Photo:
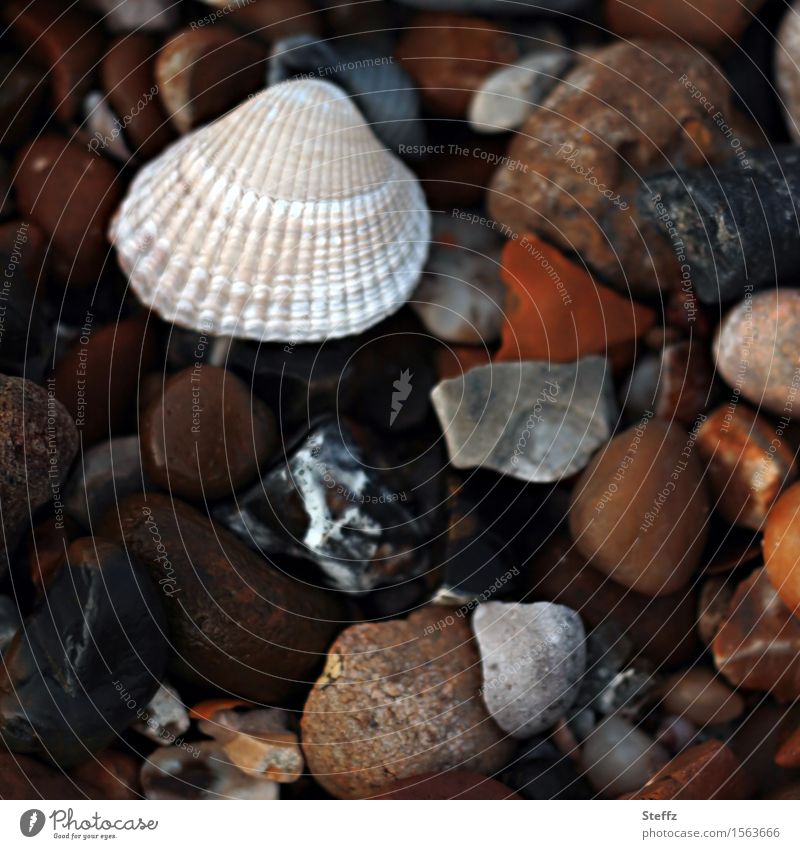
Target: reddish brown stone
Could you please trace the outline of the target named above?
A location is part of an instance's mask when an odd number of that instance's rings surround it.
[[[140,428],[143,466],[152,480],[163,488],[183,498],[202,501],[229,495],[255,480],[261,466],[277,444],[277,428],[274,417],[265,404],[253,395],[241,379],[224,369],[200,364],[181,371],[167,381],[160,396],[144,413]]]
[[[610,441],[598,454],[576,482],[569,514],[570,533],[580,553],[591,561],[593,566],[617,582],[647,595],[660,596],[677,592],[689,582],[700,562],[706,538],[709,507],[700,464],[694,455],[692,438],[679,426],[652,419],[627,430]]]
[[[512,789],[495,780],[474,773],[453,771],[455,772],[437,773],[411,777],[395,783],[385,788],[373,797],[379,799],[410,800],[517,800],[522,799]]]
[[[751,783],[733,752],[718,740],[711,740],[686,750],[653,775],[642,790],[630,797],[639,800],[699,800],[722,799],[747,799],[752,789]]]
[[[525,601],[547,600],[568,606],[578,611],[589,627],[595,627],[608,620],[616,622],[631,640],[637,650],[660,667],[674,668],[687,662],[696,654],[698,643],[693,627],[695,619],[695,593],[685,591],[655,599],[623,587],[598,571],[583,557],[565,534],[556,534],[537,554],[527,572]]]
[[[175,138],[175,133],[161,104],[153,71],[154,58],[157,49],[155,40],[146,34],[131,33],[116,39],[112,42],[102,61],[100,72],[103,88],[118,119],[124,122],[126,137],[135,155],[145,158],[153,157]]]
[[[670,714],[686,717],[698,726],[729,722],[738,718],[745,710],[744,700],[709,670],[701,667],[696,667],[670,676],[664,683],[663,688],[664,694],[663,705]]]
[[[270,45],[274,42],[291,34],[319,34],[322,30],[322,23],[319,11],[309,0],[249,0],[245,2],[225,7],[225,19],[226,23],[250,33]],[[368,6],[357,10],[361,24],[358,33],[371,32],[371,28],[365,23],[364,16],[369,14],[371,10]]]
[[[729,522],[757,530],[761,529],[772,505],[783,487],[796,479],[797,473],[792,450],[776,434],[775,427],[744,404],[722,405],[712,412],[698,430],[697,444],[699,455],[707,467],[707,478],[715,510]]]
[[[266,51],[259,43],[218,24],[209,28],[185,29],[175,34],[162,48],[156,58],[153,71],[162,105],[176,129],[182,134],[218,117],[264,87]]]
[[[730,582],[726,576],[712,576],[705,580],[700,591],[698,599],[697,630],[701,639],[706,645],[710,645],[727,616],[729,606],[736,586]]]
[[[730,602],[727,618],[717,633],[712,646],[715,663],[720,672],[733,684],[747,690],[770,691],[780,702],[788,702],[800,696],[800,622],[782,602],[769,580],[764,569],[757,569],[751,576],[739,584]]]
[[[57,0],[6,0],[2,7],[5,20],[20,44],[36,62],[45,68],[50,77],[52,111],[62,122],[69,122],[77,117],[83,96],[91,87],[95,70],[102,56],[103,44],[103,29],[75,3],[65,6]]]
[[[730,143],[707,111],[680,79],[684,74],[731,123],[730,90],[720,71],[693,48],[674,43],[615,43],[587,54],[516,134],[489,188],[489,214],[518,234],[530,230],[563,249],[577,253],[603,277],[628,289],[651,292],[680,286],[680,265],[672,244],[657,231],[657,226],[638,213],[636,196],[648,174],[664,169],[719,163],[731,155]]]
[[[113,800],[131,800],[141,798],[141,787],[139,779],[140,763],[130,754],[110,749],[93,754],[91,759],[72,770],[70,774],[79,784],[97,789],[97,798]]]
[[[781,745],[776,754],[775,759],[775,763],[782,768],[800,768],[800,727],[797,727],[786,739]]]
[[[416,775],[455,768],[490,774],[503,767],[514,748],[489,716],[478,693],[482,682],[478,652],[466,619],[453,614],[450,608],[428,607],[411,614],[408,619],[355,625],[345,630],[331,647],[323,674],[315,684],[306,703],[302,721],[303,747],[309,768],[322,787],[341,799],[371,797],[393,782]]]
[[[688,41],[714,51],[731,51],[765,0],[676,0],[668,2],[661,0],[605,0],[604,5],[605,18],[610,28],[623,37],[642,37]]]
[[[27,545],[27,552],[30,576],[34,586],[41,595],[45,591],[66,560],[66,552],[70,542],[70,538],[67,526],[72,526],[71,520],[52,516],[35,525],[30,534]]]
[[[798,368],[800,360],[796,341],[800,332],[800,290],[781,288],[759,292],[733,309],[721,323],[714,346],[715,357],[720,374],[730,385],[758,408],[764,408],[787,420],[800,416]]]
[[[488,75],[518,59],[518,52],[513,36],[501,27],[481,18],[447,13],[422,13],[415,16],[403,34],[396,50],[396,56],[419,86],[424,103],[433,115],[459,118],[464,116],[474,93]]]
[[[152,323],[146,313],[137,317],[94,328],[94,319],[87,319],[78,338],[67,350],[59,362],[53,374],[56,395],[73,417],[81,434],[84,448],[118,434],[136,432],[137,389],[141,375],[153,366],[155,355],[155,343]]]
[[[597,283],[584,269],[568,260],[558,249],[528,233],[508,241],[503,251],[501,273],[508,290],[505,305],[506,322],[502,334],[502,345],[494,357],[494,361],[544,360],[555,362],[570,362],[591,354],[606,354],[610,348],[636,339],[654,323],[655,317],[653,311]]]
[[[755,785],[758,789],[759,796],[765,796],[793,779],[797,779],[797,772],[776,765],[776,755],[789,730],[796,728],[800,719],[800,706],[780,706],[770,699],[759,698],[757,706],[738,727],[728,743],[739,761],[744,764]]]
[[[96,795],[62,772],[25,755],[0,751],[0,799],[7,800],[50,799],[55,800],[62,799],[66,800],[92,798]]]
[[[43,101],[48,92],[48,79],[43,70],[27,60],[16,57],[10,52],[6,55],[0,58],[0,77],[3,81],[0,91],[0,124],[3,128],[2,139],[3,147],[16,148],[38,134],[41,116],[39,111]]]
[[[466,372],[473,368],[489,364],[491,357],[490,351],[483,347],[459,346],[450,346],[446,348],[438,348],[436,354],[436,368],[439,379],[443,380],[455,377],[460,377]]]
[[[789,800],[800,800],[800,782],[792,784],[785,785],[765,798],[772,800],[786,801]]]
[[[45,234],[34,222],[25,220],[8,221],[0,226],[0,251],[10,255],[19,254],[20,267],[24,270],[26,279],[31,286],[43,288],[46,277],[48,250],[48,238]]]
[[[763,546],[767,576],[785,605],[797,615],[800,615],[800,484],[793,484],[778,500],[770,512],[765,529]]]
[[[109,221],[121,197],[122,185],[116,170],[108,161],[96,155],[83,146],[56,135],[42,135],[22,149],[16,160],[14,182],[18,205],[22,213],[35,221],[49,238],[52,255],[53,270],[59,281],[79,287],[95,286],[108,255],[106,232]]]

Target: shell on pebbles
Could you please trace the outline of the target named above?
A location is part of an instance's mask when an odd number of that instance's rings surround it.
[[[190,133],[140,170],[111,225],[109,238],[116,247],[119,261],[139,299],[169,322],[212,334],[269,341],[315,342],[361,332],[401,308],[416,284],[425,262],[430,235],[430,216],[420,185],[405,165],[380,144],[344,91],[325,81],[299,79],[268,88],[214,123]]]

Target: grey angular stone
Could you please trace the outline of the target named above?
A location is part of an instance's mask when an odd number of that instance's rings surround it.
[[[431,398],[445,435],[451,463],[458,468],[484,467],[529,482],[550,483],[575,474],[588,464],[594,452],[611,437],[617,414],[609,367],[604,358],[591,355],[573,363],[557,364],[540,361],[492,364],[473,369],[462,376],[443,381],[432,390]]]
[[[514,737],[523,739],[549,728],[571,707],[577,695],[579,682],[584,672],[586,656],[584,627],[578,614],[570,608],[548,602],[528,604],[497,602],[489,602],[479,606],[473,618],[473,626],[482,658],[484,702],[499,727]]]

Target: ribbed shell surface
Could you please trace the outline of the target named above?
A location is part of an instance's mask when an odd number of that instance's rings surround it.
[[[339,88],[322,80],[297,80],[270,87],[214,123],[185,137],[139,171],[112,223],[109,235],[138,298],[169,322],[214,334],[270,341],[316,341],[358,333],[400,308],[415,286],[425,261],[430,235],[430,216],[420,185],[409,169],[379,143],[356,108]]]

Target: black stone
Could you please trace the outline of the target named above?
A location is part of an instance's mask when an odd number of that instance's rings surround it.
[[[584,779],[579,776],[572,761],[560,753],[551,742],[545,739],[535,739],[524,744],[516,754],[511,763],[499,777],[500,781],[511,787],[526,799],[537,800],[559,799],[564,800],[591,799],[593,795],[591,789]]]

